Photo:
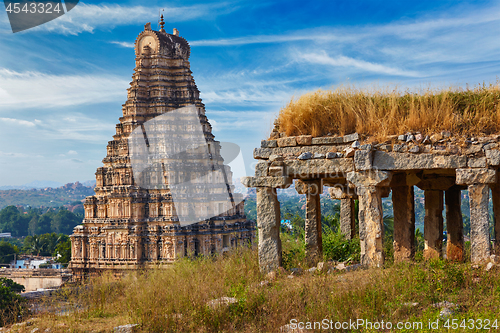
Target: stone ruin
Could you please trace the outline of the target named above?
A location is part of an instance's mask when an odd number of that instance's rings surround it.
[[[355,237],[354,200],[359,199],[359,234],[361,250],[361,264],[372,267],[380,267],[384,264],[383,237],[384,232],[382,199],[392,193],[394,220],[394,258],[396,262],[412,260],[415,253],[415,241],[414,185],[424,191],[425,200],[424,236],[425,240],[424,259],[443,257],[443,209],[445,209],[448,238],[445,255],[449,260],[464,261],[464,240],[461,207],[461,190],[468,190],[470,203],[470,218],[471,262],[476,263],[488,261],[492,252],[489,228],[489,194],[491,188],[495,226],[495,251],[500,251],[500,188],[497,175],[500,164],[500,135],[467,139],[453,137],[449,131],[424,137],[419,133],[393,136],[383,143],[367,143],[371,140],[356,133],[339,137],[330,136],[314,137],[307,135],[288,137],[274,129],[270,139],[261,141],[261,148],[254,149],[254,158],[258,160],[255,169],[255,176],[241,179],[245,186],[256,188],[257,196],[257,220],[259,251],[259,263],[261,271],[268,272],[281,266],[280,209],[276,189],[289,187],[295,181],[296,192],[306,195],[305,224],[306,258],[310,265],[316,265],[322,253],[320,197],[324,186],[328,187],[331,198],[341,200],[340,217],[341,231],[348,238]]]
[[[162,20],[160,31],[153,31],[150,24],[146,24],[145,29],[137,38],[135,43],[136,65],[128,93],[128,98],[122,109],[123,115],[116,126],[116,133],[107,145],[107,155],[103,160],[103,167],[97,168],[95,195],[86,198],[84,205],[85,215],[82,225],[76,227],[71,237],[72,251],[70,266],[77,278],[87,274],[109,269],[119,272],[125,270],[151,267],[163,263],[170,263],[180,257],[191,255],[207,255],[224,252],[234,247],[251,242],[255,232],[254,222],[246,220],[242,195],[234,192],[231,169],[224,162],[220,152],[221,146],[215,139],[196,85],[191,74],[189,61],[190,49],[188,42],[175,29],[173,34],[165,33]],[[152,156],[139,154],[153,151],[164,154],[162,161],[149,167],[142,165],[140,174],[133,167],[134,160],[146,156],[142,164],[149,164]],[[203,146],[185,150],[179,144],[194,136],[197,127]],[[169,137],[152,136],[154,131],[164,133],[169,131],[173,138],[178,138],[177,142],[165,141]],[[176,112],[180,109],[193,112],[195,121],[187,119],[189,112]],[[142,145],[130,139],[135,132],[139,134],[134,140],[142,141]],[[174,201],[173,186],[177,186],[177,196]],[[195,194],[186,190],[189,183]],[[134,149],[140,151],[134,158]]]

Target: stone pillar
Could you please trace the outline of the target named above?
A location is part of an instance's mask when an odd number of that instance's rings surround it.
[[[498,184],[493,185],[495,186],[491,186],[493,207],[494,221],[495,225],[494,226],[494,236],[495,240],[494,245],[494,250],[496,255],[500,255],[500,185]]]
[[[414,191],[413,186],[408,186],[397,186],[392,188],[392,195],[394,219],[394,240],[393,244],[394,248],[394,258],[395,262],[399,262],[412,259],[414,257],[415,249],[414,240],[415,242],[415,223],[414,200]]]
[[[305,230],[306,260],[311,266],[315,266],[322,258],[322,230],[321,219],[320,196],[320,191],[317,189],[307,193],[306,200],[306,211]]]
[[[368,172],[349,172],[347,175],[347,180],[356,186],[358,192],[359,204],[359,228],[361,251],[361,261],[363,265],[367,265],[373,267],[380,267],[384,265],[383,244],[383,210],[381,196],[381,186],[388,186],[391,180],[392,174],[388,172],[378,171],[372,171]]]
[[[257,224],[259,241],[258,242],[259,246],[258,250],[259,260],[259,265],[261,272],[266,273],[276,269],[282,265],[281,243],[280,236],[280,206],[275,188],[263,187],[256,187],[257,197]]]
[[[355,236],[355,205],[354,201],[357,197],[353,189],[349,188],[346,183],[345,185],[341,186],[330,187],[329,190],[330,197],[333,199],[340,200],[340,230],[343,235],[348,239],[353,239]]]
[[[488,184],[495,184],[497,180],[497,174],[495,170],[483,168],[475,168],[471,169],[457,169],[456,174],[456,183],[462,185],[468,185],[470,208],[470,218],[471,230],[470,234],[471,242],[471,262],[476,263],[483,262],[489,259],[491,252],[489,225],[488,203],[489,199],[489,188]]]
[[[340,208],[340,225],[341,233],[348,239],[353,239],[355,236],[355,208],[354,199],[350,197],[340,199],[341,203]]]
[[[310,266],[315,266],[322,257],[322,232],[321,219],[320,196],[322,192],[322,185],[321,180],[313,180],[303,181],[299,180],[295,182],[295,187],[298,193],[302,194],[306,194],[306,208],[305,231],[305,242],[306,260]]]
[[[425,202],[424,234],[425,244],[423,254],[425,259],[438,258],[442,257],[443,222],[443,191],[439,190],[424,190]]]
[[[482,262],[489,259],[491,250],[490,247],[489,219],[488,209],[489,187],[487,184],[474,184],[468,186],[470,207],[470,217],[471,229],[470,233],[471,245],[471,262],[476,263]]]
[[[463,221],[462,219],[461,204],[461,195],[460,188],[456,187],[452,187],[445,192],[446,215],[447,227],[447,235],[448,235],[446,252],[448,260],[459,261],[463,261],[464,257]]]

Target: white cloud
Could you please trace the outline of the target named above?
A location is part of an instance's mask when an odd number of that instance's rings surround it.
[[[20,153],[4,152],[0,151],[0,157],[10,157],[21,158],[30,157],[30,155],[24,153]]]
[[[20,109],[23,108],[46,108],[75,105],[100,103],[111,101],[120,101],[126,99],[126,89],[129,83],[126,79],[119,77],[108,75],[55,75],[38,72],[17,72],[0,68],[0,108],[5,107]]]
[[[109,42],[112,44],[120,45],[119,46],[127,48],[134,48],[135,46],[135,44],[131,42],[126,42],[114,41]]]
[[[40,121],[35,119],[35,121],[28,121],[19,119],[9,118],[1,118],[0,116],[0,125],[2,122],[4,123],[16,125],[19,125],[29,127],[35,127],[37,122],[38,124]]]
[[[408,71],[375,63],[355,59],[341,55],[336,57],[330,57],[325,51],[317,53],[299,53],[296,55],[296,59],[315,64],[339,67],[350,67],[362,70],[388,75],[415,77],[422,76],[414,71]]]
[[[158,19],[158,8],[165,8],[163,14],[166,22],[171,23],[207,18],[213,18],[218,15],[227,13],[236,9],[226,3],[207,4],[209,5],[198,4],[191,6],[178,7],[164,6],[151,7],[141,6],[128,6],[116,4],[103,4],[95,5],[80,2],[75,8],[66,14],[54,20],[39,26],[33,29],[69,35],[76,35],[83,32],[88,32],[92,33],[95,29],[104,29],[108,30],[121,25],[151,22],[155,25]]]

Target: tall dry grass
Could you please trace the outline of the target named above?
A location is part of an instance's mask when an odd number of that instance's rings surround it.
[[[430,89],[416,93],[408,91],[403,92],[389,89],[374,91],[361,90],[353,87],[342,87],[332,91],[321,90],[303,95],[297,99],[293,99],[280,111],[277,121],[279,131],[289,136],[302,135],[323,136],[328,134],[343,135],[355,132],[380,139],[410,131],[426,134],[438,133],[445,130],[451,131],[455,135],[483,135],[500,132],[500,82],[493,85],[484,85],[469,89],[460,88],[436,90]]]
[[[417,321],[426,324],[439,318],[440,309],[431,304],[448,300],[458,305],[453,317],[461,321],[465,319],[498,319],[500,308],[500,280],[499,267],[487,272],[483,268],[475,269],[469,264],[452,263],[440,260],[428,262],[395,265],[385,269],[373,269],[350,272],[312,274],[306,273],[291,279],[284,274],[262,286],[260,282],[267,278],[259,273],[256,249],[242,249],[223,258],[196,260],[181,260],[168,269],[160,269],[129,275],[119,280],[107,275],[91,280],[77,295],[68,295],[63,299],[79,305],[79,311],[72,312],[67,316],[41,315],[36,327],[43,331],[47,328],[52,332],[111,332],[115,326],[132,323],[139,323],[138,332],[278,332],[278,328],[293,320],[319,322],[325,319],[343,322],[360,318],[375,321]],[[234,297],[239,301],[228,306],[210,307],[206,302],[223,296]],[[32,332],[34,325],[21,332]],[[455,332],[469,332],[469,329],[459,329]],[[284,242],[285,249],[290,244]],[[410,329],[402,332],[415,332]]]

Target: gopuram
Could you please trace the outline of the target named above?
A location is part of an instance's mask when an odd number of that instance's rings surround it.
[[[103,160],[103,167],[97,168],[95,195],[85,199],[85,216],[82,225],[77,226],[71,236],[72,246],[72,256],[70,266],[77,278],[109,269],[119,273],[127,270],[152,267],[164,263],[170,263],[183,256],[207,255],[225,252],[236,246],[249,243],[254,237],[255,230],[254,223],[247,220],[244,214],[242,195],[234,192],[230,167],[225,164],[220,152],[221,146],[215,139],[196,85],[190,71],[190,47],[187,41],[179,35],[177,29],[171,34],[165,32],[163,18],[160,31],[153,31],[149,22],[135,41],[136,66],[128,92],[128,98],[122,109],[123,115],[116,126],[116,133],[107,146],[107,155]]]
[[[269,139],[261,141],[261,147],[254,150],[254,158],[258,160],[254,177],[245,177],[242,182],[245,186],[257,188],[257,220],[259,251],[259,263],[261,271],[268,272],[281,266],[280,209],[276,189],[289,187],[294,181],[297,192],[306,195],[305,222],[305,236],[306,258],[312,267],[322,258],[320,195],[327,186],[332,198],[341,200],[340,227],[343,234],[349,238],[355,237],[354,200],[359,200],[359,234],[361,249],[361,264],[371,267],[380,267],[384,264],[383,245],[384,228],[382,199],[392,193],[394,221],[394,261],[412,260],[415,252],[414,242],[415,232],[414,186],[424,190],[425,201],[424,237],[425,241],[424,258],[428,259],[446,256],[448,260],[462,261],[465,257],[463,223],[461,209],[461,190],[468,190],[470,205],[470,219],[471,263],[489,262],[493,253],[500,254],[500,187],[498,183],[498,170],[500,166],[500,134],[468,139],[461,142],[445,131],[426,136],[419,133],[410,133],[391,136],[386,142],[375,144],[368,143],[363,136],[357,133],[341,136],[328,136],[314,137],[310,135],[288,136],[275,127]],[[488,206],[490,191],[492,195],[495,242],[491,244]],[[447,233],[447,248],[443,250],[443,210],[445,210]]]

